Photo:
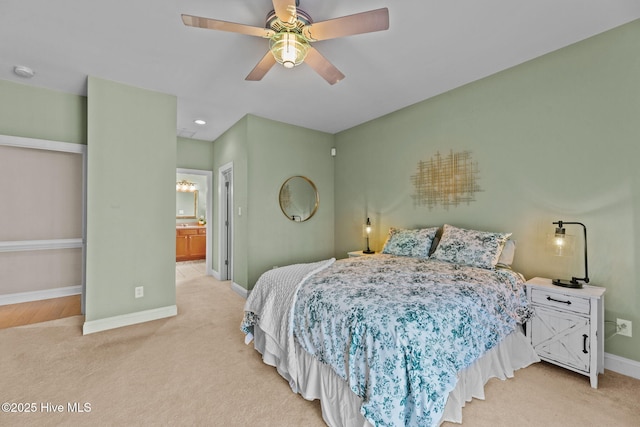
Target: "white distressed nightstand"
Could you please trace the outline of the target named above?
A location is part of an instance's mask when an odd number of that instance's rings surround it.
[[[366,255],[372,255],[370,254],[366,254],[361,250],[359,251],[354,251],[348,252],[348,256],[351,257],[358,257]]]
[[[585,285],[581,289],[565,288],[551,284],[551,279],[536,277],[526,282],[528,299],[535,311],[535,315],[527,325],[526,334],[541,359],[590,377],[591,387],[597,388],[598,374],[604,372],[604,295],[607,288]]]

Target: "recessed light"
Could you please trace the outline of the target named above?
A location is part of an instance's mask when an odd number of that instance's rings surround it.
[[[205,125],[206,123],[206,121],[201,119],[198,119],[194,120],[194,123],[200,125]]]
[[[14,67],[14,73],[20,77],[25,78],[32,78],[35,74],[35,72],[30,68],[25,66],[21,66],[19,65]]]

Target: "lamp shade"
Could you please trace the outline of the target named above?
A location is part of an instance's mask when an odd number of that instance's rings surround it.
[[[366,240],[366,244],[367,246],[363,253],[368,254],[372,254],[375,252],[370,249],[369,245],[369,241],[370,235],[372,231],[372,225],[370,219],[371,218],[367,218],[366,222],[364,225],[363,229],[365,236]]]
[[[566,234],[565,231],[561,233],[556,233],[547,235],[547,246],[550,253],[554,256],[558,256],[562,257],[571,256],[574,254],[575,244],[575,239],[573,235]],[[564,231],[564,227],[562,230]]]
[[[372,234],[373,230],[373,226],[369,218],[367,218],[367,219],[362,225],[362,237],[366,238],[371,236],[370,235]]]
[[[309,48],[309,44],[303,36],[294,32],[284,31],[273,36],[270,41],[270,49],[276,61],[281,64],[286,68],[292,68],[302,63],[306,56]]]

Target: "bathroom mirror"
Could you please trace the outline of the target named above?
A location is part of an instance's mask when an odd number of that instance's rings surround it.
[[[197,190],[189,192],[176,191],[176,219],[195,219],[197,215],[198,194]]]
[[[319,200],[317,189],[313,182],[304,176],[293,176],[286,180],[281,187],[279,194],[279,204],[284,215],[290,220],[296,222],[304,222],[313,216],[318,208]]]

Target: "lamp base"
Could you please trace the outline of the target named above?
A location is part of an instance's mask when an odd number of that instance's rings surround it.
[[[552,282],[553,285],[569,288],[581,288],[583,287],[582,283],[575,281],[569,281],[558,279],[553,279]]]
[[[376,252],[369,249],[366,250],[363,250],[363,253],[366,254],[373,254]]]

